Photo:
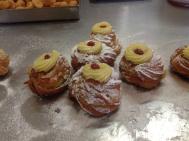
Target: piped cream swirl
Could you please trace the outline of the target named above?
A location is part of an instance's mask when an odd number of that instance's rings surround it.
[[[101,52],[102,48],[102,43],[98,41],[88,40],[90,41],[80,42],[77,46],[77,48],[80,53],[87,54],[91,54],[89,55],[94,54],[99,54]]]
[[[188,59],[189,59],[189,45],[184,48],[182,53],[185,58]]]
[[[98,34],[110,34],[112,32],[112,28],[111,24],[105,21],[99,23],[96,23],[94,26],[93,24],[92,31],[93,33]]]
[[[147,45],[139,43],[135,43],[135,44],[128,45],[130,46],[126,48],[125,53],[125,58],[129,61],[130,61],[135,64],[140,64],[145,63],[150,61],[153,55],[152,51],[151,49],[147,47]]]
[[[112,68],[108,65],[104,63],[97,63],[99,64],[86,64],[83,68],[82,73],[83,77],[87,80],[90,79],[100,82],[100,83],[104,83],[108,81],[112,74]],[[92,65],[96,65],[94,66]],[[94,67],[96,66],[96,68]]]
[[[47,72],[53,68],[55,66],[58,59],[60,55],[60,53],[55,50],[54,50],[50,53],[45,53],[36,59],[33,64],[32,68],[37,72]]]

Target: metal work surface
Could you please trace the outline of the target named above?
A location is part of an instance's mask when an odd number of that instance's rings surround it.
[[[38,23],[18,24],[0,25],[0,39],[1,47],[10,54],[11,60],[11,73],[6,77],[0,79],[0,140],[3,141],[189,141],[189,81],[183,79],[169,71],[169,59],[171,54],[176,48],[189,43],[189,11],[186,9],[175,8],[170,5],[164,0],[140,1],[130,2],[96,3],[90,3],[86,0],[81,1],[80,21]],[[158,88],[150,91],[144,91],[126,83],[122,83],[121,90],[122,97],[120,109],[114,114],[101,118],[95,118],[91,117],[80,109],[80,107],[68,98],[67,92],[55,99],[47,100],[43,100],[33,94],[24,83],[27,79],[26,69],[39,54],[55,49],[60,51],[70,60],[70,52],[72,47],[80,41],[88,39],[92,24],[103,20],[107,20],[113,25],[117,33],[124,48],[130,43],[139,41],[148,43],[153,50],[162,56],[168,71],[166,77]],[[118,64],[120,56],[117,61]]]

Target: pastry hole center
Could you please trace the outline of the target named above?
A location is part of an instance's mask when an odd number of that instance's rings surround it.
[[[134,52],[139,55],[143,55],[144,53],[145,52],[141,49],[135,49]]]

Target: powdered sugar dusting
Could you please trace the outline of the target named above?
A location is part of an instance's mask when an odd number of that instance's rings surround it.
[[[93,35],[91,35],[93,39],[94,37],[94,39],[99,41],[102,42],[109,44],[111,43],[112,46],[114,44],[112,43],[111,42],[112,38],[110,37],[114,35],[112,34],[108,35],[96,34],[92,34]]]
[[[77,58],[79,62],[80,63],[93,62],[98,60],[99,61],[107,62],[109,58],[110,59],[115,60],[116,58],[116,54],[113,50],[113,49],[109,47],[105,44],[102,44],[102,49],[100,53],[100,54],[93,55],[85,54],[78,52],[77,45],[73,48],[72,53],[72,58],[73,56],[77,57]]]
[[[91,106],[97,111],[101,113],[107,113],[111,112],[111,108],[108,108],[110,107],[106,105],[119,106],[120,104],[120,93],[118,88],[117,90],[117,86],[121,84],[121,82],[119,79],[117,72],[114,71],[114,69],[112,75],[110,78],[106,83],[102,84],[97,84],[91,83],[85,80],[82,76],[82,71],[83,67],[74,74],[69,87],[70,87],[70,89],[72,96],[76,98],[81,107],[87,112],[91,114],[92,114],[91,111],[84,107],[82,103],[80,103],[81,99],[80,101],[81,97],[83,99],[84,97],[85,102]]]
[[[154,80],[157,80],[163,76],[164,72],[164,65],[163,65],[161,57],[159,55],[155,55],[152,59],[151,62],[147,63],[140,64],[135,67],[135,71],[136,71],[138,75],[141,79],[142,80],[146,79],[146,77]]]
[[[119,41],[116,37],[115,32],[113,32],[111,33],[106,35],[100,34],[93,34],[93,32],[90,36],[90,38],[101,42],[114,49],[116,49],[120,47]]]

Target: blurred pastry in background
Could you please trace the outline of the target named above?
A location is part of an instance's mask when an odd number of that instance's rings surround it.
[[[185,77],[189,78],[189,45],[186,45],[186,46],[176,49],[174,53],[172,55],[170,60],[171,68],[173,71]]]
[[[169,3],[175,6],[184,7],[185,8],[189,8],[189,0],[168,0]]]
[[[9,72],[9,64],[10,60],[9,59],[9,55],[7,54],[6,53],[3,49],[0,49],[0,76],[4,76],[5,75]]]
[[[87,63],[99,61],[99,62],[106,63],[112,66],[114,66],[114,62],[115,62],[117,56],[113,49],[109,47],[105,44],[95,40],[86,40],[88,41],[81,42],[74,47],[72,52],[71,59],[71,63],[74,70],[78,70],[79,68]]]
[[[33,64],[29,70],[28,75],[29,73],[29,78],[28,82],[27,82],[32,91],[38,95],[43,97],[52,96],[63,92],[66,88],[68,84],[71,74],[71,68],[68,63],[66,59],[58,52],[54,50],[50,53],[45,53],[36,59]]]
[[[113,30],[112,25],[109,23],[105,21],[103,22],[97,23],[94,25],[93,25],[90,37],[95,40],[105,43],[107,46],[112,48],[117,55],[119,55],[121,50],[121,44],[120,46],[118,38],[117,36]]]
[[[137,43],[129,45],[130,46],[126,48],[124,55],[121,60],[120,63],[120,72],[123,80],[125,80],[129,83],[148,89],[151,89],[159,85],[161,80],[163,79],[165,75],[165,71],[163,63],[160,56],[153,53],[152,49],[151,49],[145,44]]]
[[[89,63],[80,68],[73,76],[69,85],[69,95],[72,99],[77,101],[83,110],[90,114],[91,115],[96,117],[100,117],[113,112],[117,110],[120,104],[120,87],[121,81],[119,80],[119,76],[117,72],[115,72],[113,68],[108,65],[104,63]]]
[[[52,7],[62,7],[73,6],[77,6],[79,4],[79,0],[0,0],[0,9],[28,9],[35,8]]]

